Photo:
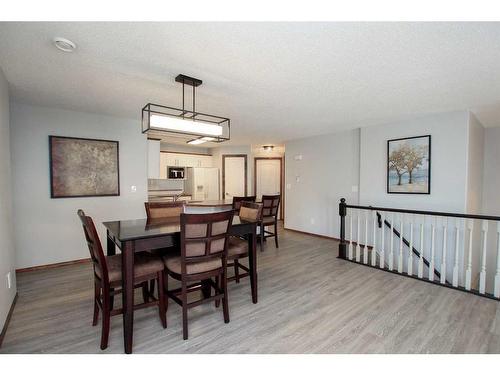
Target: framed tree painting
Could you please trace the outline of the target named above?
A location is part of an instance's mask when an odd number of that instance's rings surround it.
[[[115,141],[67,137],[49,136],[50,178],[51,198],[87,197],[108,196],[120,196],[119,171],[119,143]]]
[[[421,136],[387,140],[387,193],[392,194],[430,194],[431,166],[431,135]]]

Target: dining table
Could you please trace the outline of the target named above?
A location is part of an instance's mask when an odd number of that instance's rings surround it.
[[[123,322],[124,352],[128,354],[132,353],[133,339],[134,293],[134,253],[144,251],[167,248],[180,248],[180,216],[152,219],[140,218],[142,219],[108,221],[103,223],[107,231],[107,256],[115,255],[117,247],[121,251],[122,261],[122,300]],[[230,235],[243,237],[247,238],[249,250],[249,264],[252,301],[254,304],[258,302],[257,289],[256,234],[258,221],[240,219],[236,214],[233,218]],[[185,213],[213,213],[232,209],[223,206],[185,206]],[[210,294],[210,287],[201,289],[205,295]]]

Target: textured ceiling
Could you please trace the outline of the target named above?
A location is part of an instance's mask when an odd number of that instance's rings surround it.
[[[0,64],[9,82],[15,100],[31,103],[139,119],[142,106],[148,102],[181,106],[181,87],[173,78],[180,73],[194,76],[205,81],[197,92],[197,110],[232,118],[232,143],[277,143],[304,136],[398,120],[426,113],[471,109],[485,126],[500,126],[500,23],[0,23]],[[79,48],[72,54],[61,53],[51,45],[51,38],[61,36],[75,41]]]

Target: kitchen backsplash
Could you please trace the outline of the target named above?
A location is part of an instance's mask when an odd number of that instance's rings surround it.
[[[161,190],[184,190],[184,180],[180,180],[158,179],[148,179],[148,190],[150,191]]]

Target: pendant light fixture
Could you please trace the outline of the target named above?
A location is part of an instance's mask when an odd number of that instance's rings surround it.
[[[201,144],[207,142],[214,142],[218,143],[226,141],[230,139],[230,119],[223,117],[202,113],[196,111],[195,102],[196,88],[202,84],[201,80],[181,74],[174,78],[176,82],[182,83],[182,109],[165,106],[157,104],[149,103],[144,106],[142,110],[142,132],[148,134],[148,136],[166,136],[187,138],[187,144]],[[192,110],[185,109],[185,86],[192,86]]]

